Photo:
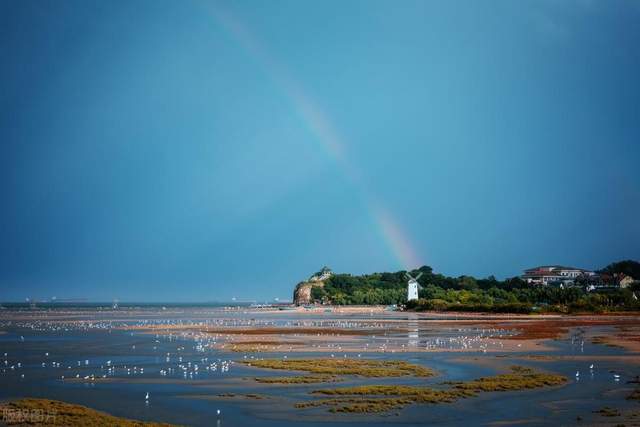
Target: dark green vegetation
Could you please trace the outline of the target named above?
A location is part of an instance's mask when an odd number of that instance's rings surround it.
[[[640,278],[640,263],[632,260],[623,260],[625,261],[615,262],[602,269],[597,272],[600,273],[606,273],[610,275],[617,274],[621,273],[634,278]]]
[[[501,281],[492,276],[484,279],[478,279],[470,276],[450,277],[434,273],[431,267],[425,266],[411,272],[414,276],[421,271],[422,275],[418,280],[421,287],[419,293],[420,299],[409,303],[408,308],[420,310],[484,312],[507,313],[556,312],[600,312],[640,310],[640,301],[634,299],[633,292],[640,291],[639,284],[634,284],[625,289],[611,289],[588,292],[581,286],[565,288],[531,285],[516,277]],[[325,281],[323,287],[313,287],[311,291],[312,301],[343,305],[378,304],[406,304],[406,279],[404,270],[393,273],[377,273],[359,276],[354,276],[347,274],[336,274]],[[623,273],[640,279],[640,263],[633,261],[624,261],[611,264],[599,272],[610,275]]]
[[[454,402],[459,399],[474,397],[484,392],[514,391],[561,385],[567,382],[567,378],[559,375],[536,372],[528,368],[513,366],[510,373],[481,378],[467,382],[448,383],[449,387],[445,389],[437,389],[429,387],[397,385],[373,385],[317,390],[311,394],[327,396],[339,396],[295,404],[297,408],[306,408],[324,406],[329,406],[331,412],[368,413],[373,412],[385,412],[401,408],[410,404],[433,404]]]
[[[9,425],[51,426],[53,425],[73,427],[111,426],[122,427],[139,427],[170,426],[169,424],[153,423],[131,420],[117,417],[82,406],[53,400],[26,398],[0,405],[0,410],[3,415],[2,422]]]
[[[322,359],[269,359],[246,361],[241,362],[254,367],[269,369],[299,371],[307,372],[324,376],[328,376],[351,375],[365,377],[398,377],[407,376],[428,377],[435,374],[432,370],[421,366],[402,361],[349,359],[326,358]]]

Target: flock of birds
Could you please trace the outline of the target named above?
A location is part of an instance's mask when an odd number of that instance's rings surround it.
[[[94,381],[111,377],[145,376],[144,366],[122,364],[118,365],[109,360],[102,364],[90,364],[89,359],[75,361],[71,364],[47,360],[36,365],[46,368],[48,373],[64,372],[57,377],[61,380],[80,379],[88,381]],[[161,377],[173,376],[185,379],[193,379],[203,372],[226,374],[235,363],[233,360],[202,358],[197,361],[185,361],[182,355],[172,358],[171,353],[166,353],[164,360],[164,366],[154,366],[155,364],[147,363],[148,367],[146,373],[152,375],[156,373]],[[0,373],[5,374],[22,371],[26,368],[33,368],[35,365],[26,365],[22,362],[12,360],[8,352],[5,352],[3,364]],[[49,358],[49,352],[44,354],[45,359]],[[20,378],[24,378],[23,372]]]
[[[330,320],[279,321],[227,318],[200,321],[157,319],[138,321],[134,323],[103,320],[61,321],[49,322],[42,320],[14,322],[4,322],[0,327],[30,331],[18,337],[20,343],[28,342],[30,336],[41,332],[50,334],[85,331],[112,331],[116,329],[144,329],[149,327],[172,332],[155,335],[155,339],[139,345],[138,352],[135,344],[131,344],[129,355],[105,360],[100,358],[72,360],[62,355],[50,356],[55,349],[42,353],[40,362],[34,363],[35,355],[29,354],[29,363],[17,359],[16,355],[5,352],[0,371],[2,375],[18,375],[21,380],[25,380],[25,373],[36,367],[46,369],[47,377],[56,378],[63,382],[76,382],[94,384],[109,378],[138,378],[165,377],[190,380],[200,379],[206,376],[227,374],[234,365],[235,361],[210,356],[212,351],[220,341],[231,342],[237,338],[237,334],[226,334],[202,332],[208,328],[267,327],[295,327],[340,329],[383,330],[388,324],[372,321]],[[364,352],[379,352],[412,351],[417,347],[429,350],[464,350],[484,352],[504,349],[504,340],[514,331],[486,328],[452,328],[448,330],[441,328],[432,331],[409,328],[409,332],[396,332],[380,335],[366,334],[356,336],[349,340],[338,340],[332,343],[321,336],[309,341],[309,346],[321,351],[331,352],[331,357],[336,357],[336,352],[352,350],[357,346]],[[571,339],[572,348],[577,347],[584,353],[584,337],[575,334]],[[596,374],[595,363],[588,366],[589,377],[593,379]],[[622,376],[617,372],[611,372],[614,382],[619,382]],[[150,393],[145,391],[144,402],[148,404],[151,398]],[[243,359],[254,359],[256,355],[244,354]],[[580,381],[581,373],[578,369],[575,374],[576,381]],[[352,356],[345,353],[343,357],[362,357],[361,353]],[[130,362],[132,356],[138,357],[139,362]],[[176,346],[174,351],[166,351],[168,346]]]
[[[376,321],[360,321],[334,319],[330,320],[316,319],[281,321],[250,318],[219,318],[209,320],[195,321],[184,319],[158,319],[142,320],[133,325],[129,322],[83,320],[70,322],[54,322],[38,321],[17,323],[13,326],[34,331],[65,332],[76,330],[106,330],[134,328],[151,328],[168,331],[168,338],[181,337],[204,341],[207,346],[212,345],[223,350],[226,344],[242,343],[243,339],[236,334],[214,333],[205,332],[207,329],[266,328],[290,328],[293,332],[297,328],[317,328],[331,330],[385,331],[391,327],[388,323]],[[287,335],[292,338],[307,338],[308,345],[316,350],[337,351],[348,349],[353,351],[355,347],[361,347],[362,351],[373,352],[410,352],[416,349],[436,351],[473,351],[502,350],[506,347],[502,339],[516,332],[495,328],[452,328],[448,330],[442,328],[432,331],[410,327],[409,332],[393,331],[393,324],[390,332],[353,336],[349,343],[339,339],[331,341],[331,333],[316,336],[292,334]],[[277,350],[295,350],[293,346],[284,345]]]
[[[589,370],[590,378],[594,380],[595,372],[595,366],[596,365],[592,364],[589,366]],[[614,371],[609,372],[612,373],[614,382],[619,382],[621,377],[621,375]],[[580,380],[581,375],[579,369],[575,374],[576,381],[580,381]]]

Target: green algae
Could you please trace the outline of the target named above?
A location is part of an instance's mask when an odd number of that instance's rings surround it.
[[[311,395],[337,396],[341,397],[328,398],[299,403],[296,408],[307,408],[323,406],[329,406],[331,412],[367,413],[386,412],[412,404],[431,404],[450,403],[459,399],[475,397],[484,392],[514,391],[562,385],[567,382],[567,378],[559,375],[537,372],[529,368],[514,366],[509,373],[488,377],[484,377],[466,382],[447,383],[448,388],[438,389],[430,387],[399,385],[371,385],[314,390]]]

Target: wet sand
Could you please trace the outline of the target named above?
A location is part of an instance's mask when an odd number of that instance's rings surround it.
[[[491,315],[463,313],[432,313],[390,312],[379,309],[380,316],[372,319],[355,316],[347,319],[335,315],[335,311],[322,311],[322,321],[332,326],[310,326],[303,322],[282,327],[276,327],[268,323],[260,324],[214,327],[202,324],[179,324],[171,325],[155,324],[127,326],[123,329],[159,334],[207,335],[216,337],[216,342],[211,345],[217,349],[235,352],[265,352],[272,351],[295,352],[316,352],[337,351],[347,353],[438,351],[464,352],[481,350],[485,352],[518,352],[549,351],[548,341],[566,337],[572,330],[579,329],[586,331],[587,338],[604,345],[617,346],[633,352],[640,352],[640,316],[628,315],[596,315],[574,316],[548,315]],[[405,338],[414,332],[419,334],[423,332],[456,331],[461,332],[473,330],[461,345],[447,348],[412,345],[408,345]],[[311,316],[319,311],[303,309],[294,311],[304,320],[305,315]],[[365,310],[361,308],[341,308],[343,313],[362,314]],[[595,331],[604,328],[616,328],[615,334],[597,335]],[[285,316],[293,312],[278,312]],[[481,334],[473,339],[473,334]]]
[[[220,407],[233,425],[252,424],[272,427],[317,421],[353,425],[364,422],[386,424],[390,416],[406,425],[434,424],[463,425],[470,419],[486,425],[548,424],[553,425],[575,423],[576,413],[585,418],[581,425],[603,425],[611,420],[597,413],[600,398],[621,410],[618,423],[632,424],[625,415],[632,403],[625,399],[635,386],[626,383],[639,374],[640,317],[633,315],[538,316],[465,313],[415,313],[350,309],[339,312],[322,310],[183,310],[100,312],[89,314],[83,311],[0,313],[0,326],[11,331],[1,338],[9,353],[3,379],[10,381],[11,397],[35,394],[67,400],[130,418],[208,426]],[[539,392],[526,391],[483,396],[456,403],[405,409],[377,415],[331,414],[324,408],[298,410],[292,405],[309,400],[313,389],[378,384],[440,387],[446,381],[464,381],[507,371],[512,365],[531,366],[542,372],[557,373],[569,378],[568,385]],[[255,377],[300,375],[300,372],[269,372],[240,362],[263,359],[337,359],[402,360],[435,370],[437,376],[432,379],[414,378],[378,379],[346,377],[340,382],[332,385],[259,383]],[[145,407],[144,392],[151,391],[151,405]],[[595,376],[590,379],[588,365],[596,364]],[[583,372],[583,381],[572,378],[578,369]],[[106,361],[112,359],[116,372],[107,369]],[[132,366],[144,367],[145,374],[133,372]],[[232,372],[221,372],[222,363],[228,364]],[[20,360],[24,368],[9,369]],[[62,366],[52,366],[52,361],[63,361]],[[614,380],[613,373],[621,373],[622,379]]]

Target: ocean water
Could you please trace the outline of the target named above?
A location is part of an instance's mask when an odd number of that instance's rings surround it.
[[[636,385],[626,383],[639,373],[636,365],[611,357],[628,354],[623,349],[591,344],[578,329],[569,338],[551,342],[552,350],[536,351],[538,355],[587,356],[583,359],[553,361],[522,359],[511,353],[472,351],[463,353],[446,351],[412,352],[410,346],[457,346],[457,337],[483,333],[470,327],[464,330],[431,325],[428,318],[419,320],[400,313],[384,315],[411,327],[411,334],[391,332],[383,336],[366,338],[374,346],[381,342],[406,342],[409,350],[401,353],[365,353],[362,358],[406,360],[437,370],[438,376],[424,379],[349,379],[336,385],[392,383],[437,385],[444,381],[462,381],[502,372],[506,366],[518,364],[566,375],[570,383],[561,387],[515,392],[484,393],[477,397],[439,405],[412,405],[389,414],[330,414],[326,408],[296,409],[293,404],[312,398],[308,392],[327,386],[317,384],[288,386],[259,384],[251,379],[256,376],[279,375],[284,373],[251,368],[237,362],[255,357],[283,357],[283,353],[261,353],[257,354],[224,352],[207,346],[215,339],[176,334],[171,336],[116,329],[120,327],[156,323],[208,322],[214,320],[220,323],[283,326],[307,322],[325,325],[355,323],[359,320],[375,321],[379,315],[298,314],[294,312],[268,313],[251,312],[245,307],[233,310],[224,310],[216,306],[160,306],[130,307],[116,311],[95,307],[68,307],[44,307],[36,310],[9,308],[0,315],[0,364],[0,400],[28,397],[50,398],[83,405],[115,415],[135,419],[201,426],[217,426],[370,425],[440,425],[453,426],[486,425],[496,422],[529,425],[575,425],[578,415],[587,423],[596,424],[603,421],[595,411],[607,405],[622,410],[640,407],[639,403],[625,399]],[[345,357],[336,350],[325,352],[287,353],[287,357]],[[225,393],[263,395],[264,399],[217,397]],[[621,376],[617,382],[613,376],[614,372]]]

